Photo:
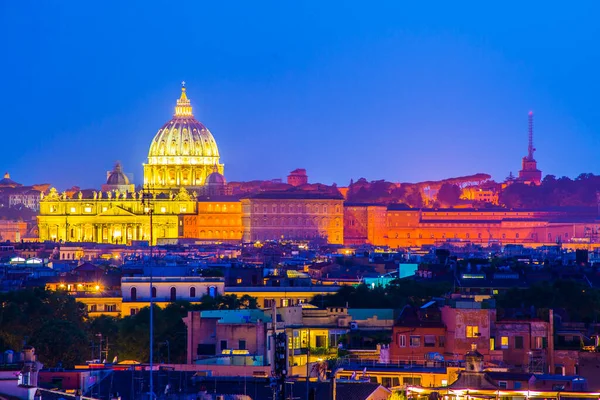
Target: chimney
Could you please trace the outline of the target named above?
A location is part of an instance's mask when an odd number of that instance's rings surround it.
[[[34,347],[30,346],[25,346],[23,350],[23,354],[24,358],[23,361],[27,363],[31,363],[36,361],[35,356],[35,351]]]

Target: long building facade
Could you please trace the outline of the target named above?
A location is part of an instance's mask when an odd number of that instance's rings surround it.
[[[343,198],[340,194],[316,193],[297,191],[284,191],[282,192],[264,192],[242,199],[243,225],[244,229],[243,240],[247,242],[270,240],[295,239],[313,239],[322,238],[333,244],[343,244]]]

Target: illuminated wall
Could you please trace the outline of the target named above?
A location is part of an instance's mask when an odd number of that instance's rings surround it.
[[[149,206],[142,204],[141,194],[107,193],[95,192],[91,198],[84,198],[80,195],[70,199],[65,194],[59,195],[54,187],[40,202],[40,213],[38,217],[39,235],[40,241],[86,242],[123,244],[128,244],[134,241],[150,241],[150,229]],[[196,203],[184,189],[176,195],[166,195],[156,196],[150,201],[153,212],[153,242],[160,238],[177,238],[181,236],[183,228],[179,226],[180,216],[196,214]]]
[[[293,195],[282,193],[260,193],[256,197],[252,197],[242,200],[243,220],[244,231],[243,240],[247,242],[252,241],[291,239],[304,239],[325,238],[330,244],[343,244],[343,200],[341,196],[315,196],[308,193],[297,193]]]
[[[371,244],[380,246],[387,244],[386,236],[387,232],[386,225],[386,206],[380,205],[344,204],[344,244],[349,245]]]
[[[430,245],[446,242],[472,242],[486,245],[495,243],[508,244],[522,244],[567,242],[582,240],[592,232],[597,232],[600,224],[594,221],[586,222],[553,222],[560,215],[539,211],[481,210],[472,209],[466,210],[441,209],[437,210],[396,209],[389,207],[387,213],[387,233],[388,245],[392,247],[404,247]]]
[[[194,238],[204,240],[228,240],[241,241],[243,232],[242,221],[242,205],[240,201],[231,199],[227,199],[219,201],[207,199],[197,202],[197,215],[187,215],[183,217],[183,238]]]

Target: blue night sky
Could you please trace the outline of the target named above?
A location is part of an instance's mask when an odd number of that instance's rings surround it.
[[[582,172],[599,173],[600,117],[598,100],[600,53],[600,1],[565,2],[559,1],[470,2],[338,1],[236,1],[104,2],[72,1],[36,2],[0,0],[0,31],[3,59],[0,65],[1,170],[10,172],[13,179],[25,184],[48,182],[59,187],[99,187],[117,159],[139,184],[149,144],[159,127],[171,117],[182,79],[186,81],[196,117],[210,129],[218,144],[228,180],[284,178],[293,168],[307,168],[310,181],[346,185],[351,178],[383,179],[399,182],[412,182],[485,172],[500,180],[518,169],[527,149],[527,112],[534,110],[536,158],[543,173],[575,177]]]

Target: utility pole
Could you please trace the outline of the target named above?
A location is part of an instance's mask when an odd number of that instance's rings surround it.
[[[149,379],[149,388],[151,400],[154,400],[153,373],[153,339],[154,334],[153,323],[153,271],[153,215],[153,194],[147,185],[142,193],[142,204],[146,213],[146,209],[149,215],[150,224],[149,227],[150,232],[149,249],[150,258],[149,261],[150,278],[149,285],[149,302],[150,306],[149,315],[150,321],[149,344],[150,348],[149,363],[150,372]]]

